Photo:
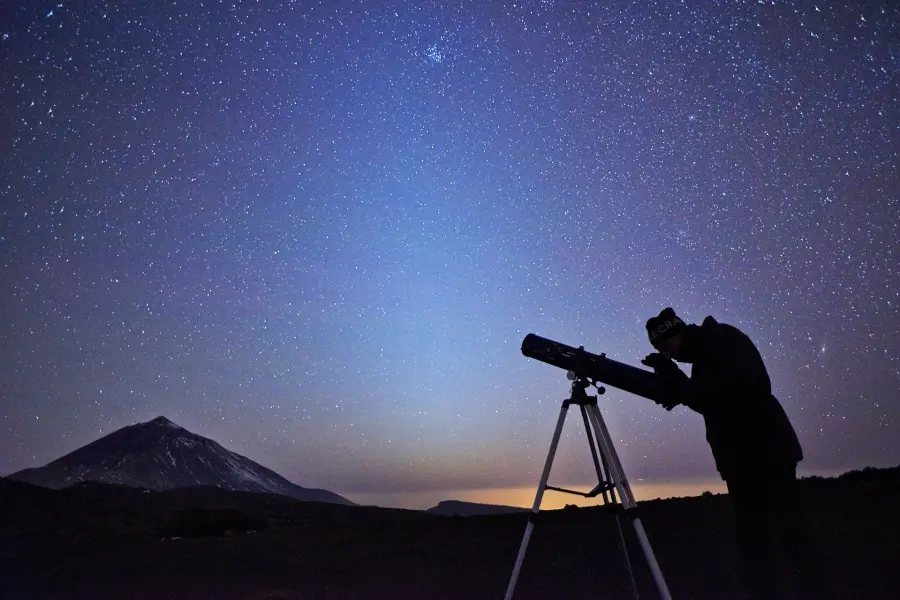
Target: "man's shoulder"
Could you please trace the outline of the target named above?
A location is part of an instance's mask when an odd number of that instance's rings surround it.
[[[711,341],[722,342],[727,343],[739,340],[743,342],[749,342],[750,340],[746,334],[736,326],[718,321],[713,316],[707,316],[703,321],[701,327],[704,332]]]

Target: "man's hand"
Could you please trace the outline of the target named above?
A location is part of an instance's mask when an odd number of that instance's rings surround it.
[[[684,375],[675,363],[664,355],[660,353],[653,353],[646,356],[641,362],[645,365],[650,367],[658,374],[667,380],[680,379]]]
[[[673,361],[660,353],[652,353],[645,357],[641,362],[645,365],[653,369],[661,378],[663,382],[663,398],[657,402],[669,411],[681,403],[678,392],[682,381],[686,376]]]
[[[659,374],[662,374],[662,371],[670,370],[672,366],[676,368],[678,367],[669,359],[664,355],[660,353],[653,353],[646,356],[641,362],[652,369]]]

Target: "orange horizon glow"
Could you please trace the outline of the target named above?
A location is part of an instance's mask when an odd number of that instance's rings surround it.
[[[454,500],[476,503],[518,507],[530,509],[534,503],[537,487],[536,482],[534,486],[453,489],[399,492],[365,492],[340,494],[352,501],[362,505],[419,510],[426,510],[435,506],[442,501]],[[719,477],[668,481],[638,480],[630,482],[631,490],[637,502],[652,500],[701,496],[706,491],[716,494],[727,493],[726,485]],[[545,490],[540,507],[541,510],[563,509],[566,505],[587,506],[603,505],[602,497],[588,498],[552,490]],[[845,473],[845,469],[810,471],[798,470],[798,478],[814,475],[825,477],[835,477]],[[588,493],[597,483],[566,483],[550,482],[554,486]]]
[[[423,510],[436,506],[439,502],[450,500],[497,505],[532,508],[537,490],[537,485],[529,487],[495,488],[419,491],[411,492],[351,493],[342,495],[359,504],[404,509]],[[637,502],[648,500],[698,496],[707,491],[716,494],[726,492],[725,484],[720,479],[674,482],[636,482],[629,484]],[[546,489],[540,506],[541,510],[563,509],[566,505],[587,506],[603,505],[603,497],[588,498]],[[585,492],[590,491],[595,484],[554,484],[555,486]]]

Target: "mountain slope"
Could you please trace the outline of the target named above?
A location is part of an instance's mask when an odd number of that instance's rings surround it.
[[[27,469],[11,474],[8,478],[56,489],[61,489],[83,481],[96,481],[154,490],[162,490],[192,486],[214,486],[230,490],[275,493],[306,501],[316,501],[353,505],[351,501],[327,490],[304,488],[293,483],[269,469],[247,458],[226,449],[215,441],[192,433],[162,416],[147,422],[123,427],[42,467]]]

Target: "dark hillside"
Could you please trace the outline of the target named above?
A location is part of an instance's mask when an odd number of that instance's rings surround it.
[[[424,512],[299,502],[285,497],[199,488],[151,493],[114,486],[92,485],[57,491],[0,480],[0,581],[6,598],[236,599],[440,599],[503,598],[527,520],[524,513],[444,518]],[[836,478],[803,480],[803,489],[815,527],[826,546],[839,597],[896,600],[900,582],[900,520],[895,517],[900,502],[900,467],[852,472]],[[615,513],[609,506],[542,511],[534,531],[517,589],[516,599],[601,597],[610,600],[632,598],[620,548]],[[730,506],[724,494],[640,503],[643,523],[671,590],[676,600],[722,600],[738,597],[737,556],[730,539]],[[179,511],[199,509],[262,526],[259,530],[231,526],[200,537],[167,540],[164,528]],[[643,599],[654,599],[656,593],[628,521],[624,530]]]

